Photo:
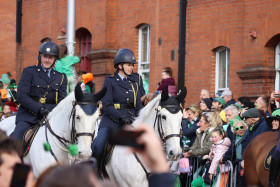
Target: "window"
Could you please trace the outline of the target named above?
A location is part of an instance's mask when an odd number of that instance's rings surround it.
[[[92,37],[90,33],[88,32],[86,32],[81,36],[80,41],[80,53],[81,61],[81,65],[80,69],[87,72],[91,72],[91,65],[89,60],[87,56],[88,52],[92,51],[91,50],[91,43]]]
[[[228,90],[229,88],[229,66],[230,62],[229,60],[230,52],[229,48],[224,47],[220,47],[216,52],[216,73],[215,88],[215,92],[221,92],[224,90]]]
[[[275,83],[275,89],[277,92],[280,88],[280,42],[279,42],[276,47],[275,50],[275,68],[276,72]]]
[[[139,28],[139,47],[138,52],[139,50],[138,65],[138,71],[141,76],[142,76],[143,80],[143,85],[146,93],[150,92],[149,91],[149,82],[150,64],[150,26],[148,25],[144,25]]]

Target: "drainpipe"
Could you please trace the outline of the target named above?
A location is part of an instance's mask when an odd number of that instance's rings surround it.
[[[185,44],[186,38],[185,40],[186,30],[186,16],[187,0],[180,0],[180,8],[179,27],[179,41],[178,60],[178,90],[182,89],[185,85],[185,55],[186,53],[185,48]]]
[[[17,0],[16,3],[16,79],[18,83],[21,76],[21,68],[22,64],[21,57],[21,42],[22,24],[22,0]]]
[[[75,16],[75,10],[76,1],[74,0],[67,0],[67,30],[66,34],[67,39],[66,40],[67,50],[67,54],[70,56],[74,56],[75,52]],[[74,77],[75,82],[77,81],[77,77],[76,73],[75,66],[72,66],[73,77]]]

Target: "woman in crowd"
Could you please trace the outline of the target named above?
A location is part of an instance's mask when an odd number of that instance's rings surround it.
[[[193,104],[183,110],[183,118],[181,126],[182,124],[183,135],[182,142],[184,150],[187,151],[193,144],[195,140],[196,136],[196,130],[199,128],[198,123],[200,119],[202,114],[201,111],[198,106]]]

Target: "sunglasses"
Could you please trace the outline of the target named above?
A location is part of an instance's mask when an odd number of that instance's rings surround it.
[[[235,132],[236,131],[244,129],[245,125],[243,125],[239,127],[234,127]]]

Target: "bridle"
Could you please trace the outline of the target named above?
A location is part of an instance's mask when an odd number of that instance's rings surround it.
[[[172,108],[177,108],[181,110],[182,110],[180,106],[176,105],[162,105],[164,106],[159,105],[155,110],[157,111],[154,123],[154,130],[156,130],[156,126],[157,126],[158,132],[163,144],[164,151],[166,152],[166,143],[169,138],[176,137],[181,137],[180,134],[170,134],[166,136],[165,135],[162,124],[160,110],[162,110],[164,107],[165,109]],[[138,162],[140,164],[146,175],[147,179],[148,180],[152,173],[149,173],[146,169],[145,167],[137,155],[137,154],[134,153],[134,156]]]
[[[89,105],[96,106],[97,108],[98,104],[97,103],[89,102],[78,102],[77,100],[72,102],[72,109],[71,114],[69,120],[69,122],[72,116],[72,123],[71,136],[71,140],[68,140],[63,137],[61,137],[55,133],[51,127],[47,118],[45,116],[43,120],[44,120],[46,125],[45,132],[47,142],[49,143],[47,133],[47,129],[49,130],[51,134],[57,138],[64,146],[67,150],[68,149],[70,144],[77,144],[77,138],[80,136],[90,136],[93,140],[94,135],[94,131],[93,133],[87,132],[83,132],[77,133],[76,130],[75,118],[76,110],[76,106],[79,105]],[[50,147],[50,151],[52,155],[58,163],[58,160]]]
[[[98,104],[97,103],[89,102],[81,102],[73,101],[72,104],[73,107],[71,112],[70,119],[72,115],[72,125],[71,136],[71,140],[73,143],[77,143],[77,138],[80,136],[90,136],[93,140],[94,136],[94,132],[92,133],[87,132],[83,132],[77,133],[76,130],[75,119],[76,109],[76,105],[91,105],[97,107],[98,107]]]
[[[164,105],[162,106],[158,106],[155,110],[157,111],[154,123],[154,130],[156,130],[156,126],[157,126],[158,132],[161,139],[163,143],[164,150],[166,150],[166,143],[169,138],[176,137],[181,137],[180,134],[170,134],[165,136],[165,133],[164,133],[162,124],[160,110],[162,110],[164,108],[179,108],[181,111],[181,107],[177,105]]]

